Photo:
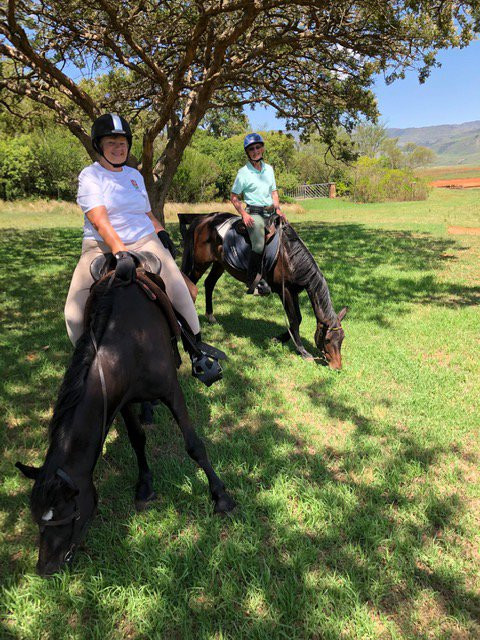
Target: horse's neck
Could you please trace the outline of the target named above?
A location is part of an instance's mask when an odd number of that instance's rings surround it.
[[[103,400],[101,396],[96,399],[86,397],[80,401],[74,409],[70,417],[57,427],[52,434],[47,460],[51,464],[53,462],[62,468],[64,467],[73,475],[91,475],[101,452],[106,429],[104,427]]]
[[[307,293],[311,301],[314,312],[318,323],[319,323],[329,326],[335,325],[337,321],[337,314],[336,314],[332,304],[327,283],[325,278],[319,268],[316,277],[312,279],[306,287]]]

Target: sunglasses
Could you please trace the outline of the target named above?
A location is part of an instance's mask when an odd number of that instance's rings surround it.
[[[255,144],[257,145],[252,145],[248,147],[248,150],[255,150],[253,151],[259,150],[264,148],[264,145],[262,144]]]

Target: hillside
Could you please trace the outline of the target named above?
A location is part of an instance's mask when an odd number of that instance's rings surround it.
[[[398,137],[400,144],[413,143],[431,148],[437,154],[436,165],[451,165],[458,164],[467,165],[480,165],[480,121],[475,121],[459,124],[434,126],[414,128],[387,128],[388,137]]]

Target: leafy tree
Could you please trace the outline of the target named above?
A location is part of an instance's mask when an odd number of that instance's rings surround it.
[[[245,134],[250,128],[248,117],[243,112],[240,108],[230,109],[212,109],[207,111],[201,123],[201,127],[213,136],[219,138],[228,138],[238,134]]]
[[[323,183],[333,181],[344,180],[348,164],[357,156],[352,156],[352,144],[344,134],[343,140],[340,133],[339,139],[337,144],[333,147],[329,146],[318,136],[312,136],[308,142],[300,145],[298,151],[295,155],[294,160],[294,168],[299,177],[300,182],[308,184]]]
[[[382,150],[382,146],[388,137],[385,125],[382,123],[363,123],[357,126],[352,137],[360,155],[374,158],[378,156]]]
[[[88,125],[103,111],[117,111],[134,121],[137,136],[142,139],[141,166],[154,210],[161,213],[173,176],[194,133],[209,110],[240,109],[247,104],[270,105],[292,127],[307,133],[317,129],[328,143],[332,141],[340,124],[351,130],[361,118],[375,119],[378,110],[370,87],[374,73],[384,73],[388,82],[403,76],[405,68],[418,67],[421,82],[428,76],[438,49],[468,44],[480,22],[480,1],[400,0],[366,0],[361,3],[339,0],[335,3],[312,0],[290,2],[283,0],[209,0],[157,2],[153,0],[126,0],[116,3],[111,0],[4,0],[0,7],[0,59],[13,61],[9,74],[0,79],[3,105],[22,97],[40,103],[53,112],[55,120],[69,129],[93,157]],[[111,70],[101,78],[102,92],[75,77],[96,77],[107,69]],[[164,134],[164,145],[159,158],[155,161],[155,141]]]
[[[436,155],[434,151],[430,148],[412,143],[408,143],[404,148],[405,160],[405,166],[412,169],[429,165],[434,162]]]
[[[397,169],[402,168],[405,164],[404,159],[404,155],[402,150],[398,143],[398,138],[387,138],[382,142],[381,152],[382,158],[385,165],[392,169]]]

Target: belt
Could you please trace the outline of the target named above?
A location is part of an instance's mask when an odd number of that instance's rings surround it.
[[[275,209],[273,205],[271,206],[263,206],[247,205],[248,212],[252,214],[263,214],[267,213],[269,214],[273,213]]]

